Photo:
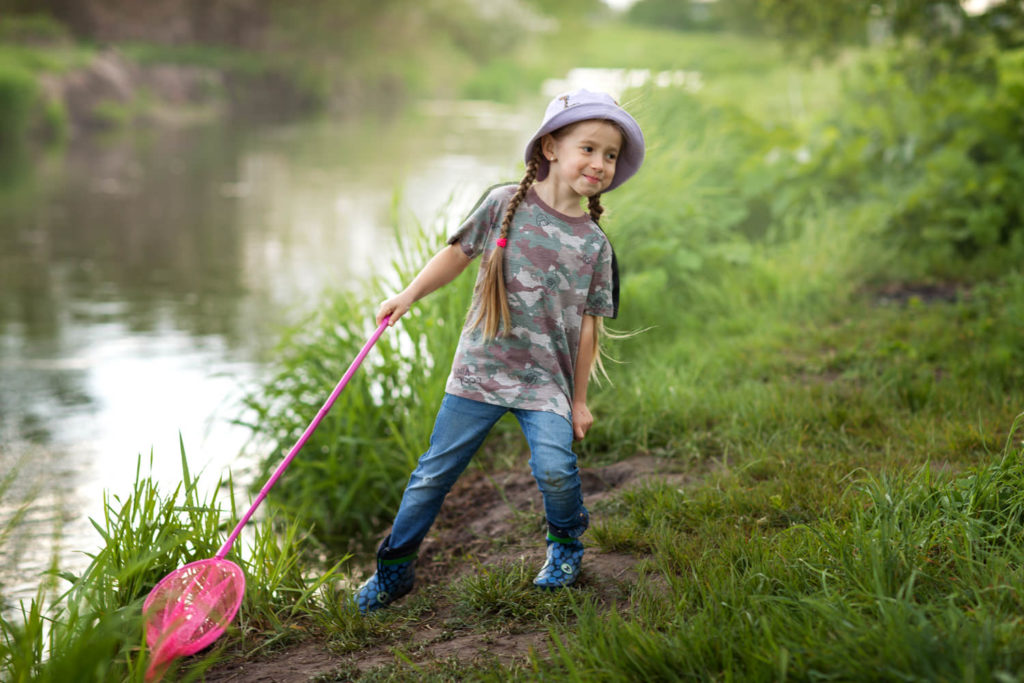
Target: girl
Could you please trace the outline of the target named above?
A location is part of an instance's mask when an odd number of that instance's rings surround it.
[[[645,154],[644,138],[637,122],[608,95],[580,90],[555,98],[548,106],[542,124],[525,148],[526,173],[519,185],[505,185],[489,191],[441,252],[434,256],[406,289],[379,305],[377,324],[389,315],[391,326],[420,299],[456,278],[477,255],[483,257],[475,291],[428,447],[411,476],[390,532],[378,548],[376,573],[356,591],[355,603],[362,614],[382,608],[412,590],[416,554],[447,494],[497,420],[509,410],[517,417],[531,451],[530,466],[543,497],[547,528],[547,559],[533,583],[546,589],[572,585],[578,577],[584,547],[578,539],[588,527],[589,515],[583,504],[577,460],[571,449],[573,438],[582,440],[594,421],[586,403],[588,379],[598,353],[598,318],[617,316],[618,284],[614,251],[597,223],[603,211],[599,196],[621,185],[639,169]],[[588,212],[580,207],[586,197]]]

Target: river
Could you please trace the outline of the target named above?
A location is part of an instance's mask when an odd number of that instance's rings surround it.
[[[479,102],[424,102],[401,115],[256,127],[230,123],[178,129],[147,130],[115,137],[79,140],[62,152],[4,165],[0,179],[0,502],[0,589],[7,605],[34,596],[48,567],[81,572],[101,540],[88,519],[101,516],[104,492],[122,497],[131,491],[138,461],[167,492],[181,481],[179,437],[193,470],[210,486],[230,468],[242,474],[257,455],[247,443],[248,432],[230,422],[242,413],[237,399],[257,382],[282,328],[312,308],[324,288],[355,288],[388,263],[394,247],[392,208],[445,232],[466,212],[486,186],[518,176],[521,146],[537,124],[539,111]]]

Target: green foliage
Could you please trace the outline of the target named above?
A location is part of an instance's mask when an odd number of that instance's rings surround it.
[[[784,40],[795,50],[819,56],[836,57],[846,46],[885,41],[889,37],[915,45],[924,44],[925,49],[949,49],[963,53],[973,51],[978,43],[992,36],[1003,46],[1019,45],[1024,33],[1024,10],[1016,2],[995,3],[978,16],[968,16],[959,0],[885,0],[870,3],[857,0],[846,0],[824,3],[811,0],[718,0],[714,9],[728,28]]]
[[[509,93],[509,81],[505,80],[496,88],[479,70],[487,71],[492,61],[501,62],[531,40],[539,27],[553,25],[549,16],[524,3],[479,3],[468,0],[357,2],[340,3],[329,0],[301,3],[276,2],[272,7],[269,43],[275,59],[282,53],[293,55],[328,91],[350,108],[355,101],[389,107],[409,95],[454,96],[468,78],[474,82],[464,88],[475,97]],[[572,5],[598,5],[594,0],[577,0],[573,3],[556,3],[558,14],[572,15]],[[500,67],[493,67],[498,76],[503,76]]]
[[[973,88],[972,95],[956,97],[957,91],[963,93],[969,73],[957,83],[955,78],[938,79],[921,98],[922,106],[946,110],[946,120],[940,123],[929,117],[918,133],[921,150],[916,159],[916,178],[910,184],[893,217],[891,229],[904,249],[944,249],[965,260],[1008,247],[1013,259],[1024,253],[1024,218],[1017,197],[1024,193],[1024,143],[1019,133],[1024,121],[1024,50],[1000,56],[996,77],[998,84],[990,88]]]
[[[981,50],[969,58],[940,48],[927,52],[879,52],[863,56],[846,75],[840,110],[807,126],[798,118],[765,121],[765,107],[742,109],[731,102],[738,96],[719,87],[698,99],[683,93],[651,92],[641,101],[651,112],[639,111],[653,144],[641,176],[671,177],[674,192],[647,191],[641,182],[625,186],[614,198],[625,206],[611,216],[612,231],[620,220],[640,240],[622,255],[627,272],[651,278],[637,271],[661,272],[671,286],[705,297],[703,289],[751,263],[750,240],[781,246],[822,220],[834,221],[840,212],[888,253],[875,263],[919,277],[929,274],[946,277],[968,266],[991,273],[1003,270],[1020,259],[1022,218],[1016,197],[1024,193],[1024,145],[1019,134],[1023,96],[1021,51]],[[660,150],[657,140],[670,138],[681,125],[686,135]],[[774,77],[765,74],[758,79],[768,84]]]
[[[727,272],[731,265],[743,265],[750,259],[745,245],[750,234],[764,235],[770,216],[764,216],[745,194],[759,187],[745,183],[744,171],[763,172],[764,168],[751,162],[766,154],[781,139],[786,141],[785,132],[773,135],[737,109],[707,105],[683,92],[651,93],[644,125],[653,145],[643,171],[644,176],[671,179],[673,191],[645,192],[642,201],[637,194],[645,188],[624,186],[623,194],[614,198],[612,226],[629,225],[631,248],[622,253],[623,268],[629,272],[661,272],[669,287],[685,295],[686,290],[679,286],[695,277]],[[657,149],[658,141],[669,140],[681,126],[687,133],[673,144]]]
[[[462,86],[462,96],[469,99],[477,99],[513,103],[526,92],[536,92],[547,76],[551,76],[547,67],[526,68],[516,59],[508,59],[499,57],[490,60],[472,75]]]
[[[545,680],[657,680],[687,676],[755,679],[816,677],[922,679],[996,678],[1018,670],[1024,661],[1015,641],[1020,637],[1021,539],[1024,534],[1024,455],[1011,439],[1003,456],[959,477],[938,478],[927,465],[910,474],[868,476],[847,487],[842,508],[817,511],[775,532],[770,525],[741,525],[739,533],[727,530],[744,517],[728,516],[726,525],[714,526],[730,506],[709,507],[716,490],[699,488],[703,503],[662,486],[621,499],[625,514],[664,526],[647,536],[663,540],[652,548],[664,574],[652,601],[648,582],[637,586],[638,612],[628,615],[581,608],[576,632],[555,647],[556,668],[543,667]],[[665,535],[689,526],[694,532],[684,537]],[[675,554],[678,563],[664,562]]]
[[[143,680],[147,665],[141,604],[156,583],[172,571],[192,561],[213,557],[223,542],[227,528],[233,527],[236,512],[233,499],[226,511],[217,502],[215,492],[208,501],[199,499],[198,480],[191,477],[182,449],[183,482],[168,497],[160,493],[152,479],[142,475],[140,462],[132,492],[123,499],[115,495],[104,500],[103,520],[92,521],[103,543],[82,575],[53,571],[71,587],[55,601],[41,588],[38,597],[21,607],[20,616],[0,617],[0,677],[3,681]],[[272,519],[257,527],[250,549],[238,541],[232,553],[246,576],[246,592],[237,622],[242,634],[267,644],[287,635],[314,607],[319,610],[326,582],[335,580],[339,564],[310,576],[309,562],[303,560],[306,537],[295,524],[276,526]],[[222,642],[205,657],[189,661],[186,679],[195,677],[215,661],[228,643]]]
[[[532,582],[537,569],[521,561],[516,563],[496,566],[478,566],[475,571],[452,585],[450,591],[453,601],[456,615],[479,618],[492,619],[504,624],[516,622],[530,624],[566,623],[571,620],[574,608],[579,604],[569,591],[538,591]]]
[[[88,63],[95,53],[91,47],[70,44],[66,45],[26,45],[0,42],[0,64],[7,68],[24,70],[34,75],[44,72],[62,73]]]
[[[67,27],[45,14],[13,14],[0,17],[0,42],[9,42],[31,44],[38,44],[61,43],[68,41],[70,37]]]
[[[60,44],[36,44],[47,42],[52,21],[45,19],[41,20],[10,17],[0,19],[0,34],[6,33],[11,37],[7,41],[0,35],[0,144],[5,151],[4,164],[13,161],[18,149],[31,137],[59,140],[67,133],[66,113],[61,105],[44,99],[37,81],[38,74],[45,72],[62,72],[83,64],[91,53],[88,49],[78,48]],[[39,35],[39,41],[31,37]]]
[[[51,683],[73,680],[110,680],[143,681],[143,670],[137,663],[128,660],[130,645],[140,646],[141,620],[128,609],[104,614],[78,602],[71,602],[54,612],[46,607],[47,601],[44,593],[40,592],[39,596],[21,607],[20,616],[10,619],[0,618],[0,664],[3,668],[2,678],[6,681],[36,681]]]
[[[19,66],[13,66],[6,62],[0,60],[0,144],[6,147],[22,141],[30,125],[30,116],[36,95],[36,84],[31,74]]]
[[[840,202],[854,210],[871,205],[880,208],[880,236],[901,253],[898,266],[905,271],[949,273],[976,259],[1000,269],[1019,258],[1022,238],[1020,209],[1015,197],[1024,190],[1024,144],[1018,135],[1024,91],[1020,77],[1021,52],[981,53],[970,63],[941,51],[918,55],[904,53],[869,59],[848,85],[845,111],[822,126],[806,148],[807,161],[789,171],[783,195],[792,206],[801,206],[819,192],[831,202]]]
[[[817,52],[835,56],[840,46],[863,43],[867,36],[867,21],[873,16],[878,17],[883,11],[882,7],[885,3],[866,3],[855,0],[824,3],[807,2],[803,0],[792,2],[781,2],[777,0],[721,0],[716,9],[726,24],[748,32],[779,38],[788,41],[802,41],[811,45]]]
[[[630,7],[626,15],[627,20],[640,24],[679,30],[714,30],[722,27],[721,20],[710,3],[688,0],[640,0]]]
[[[631,21],[680,29],[691,29],[702,26],[781,40],[790,52],[815,57],[836,58],[849,46],[881,43],[894,41],[905,43],[913,49],[947,49],[967,54],[989,38],[1004,47],[1020,46],[1024,40],[1024,8],[1013,2],[994,2],[979,14],[968,16],[960,0],[884,0],[877,2],[854,0],[819,2],[815,0],[718,0],[713,3],[639,0],[626,15]]]
[[[275,503],[299,518],[314,522],[321,537],[340,547],[375,536],[397,507],[403,484],[429,438],[438,401],[443,394],[451,354],[456,345],[472,287],[472,277],[466,276],[420,303],[395,328],[387,330],[275,490]],[[275,375],[263,386],[249,395],[245,402],[257,416],[251,427],[274,444],[262,464],[266,476],[302,433],[369,336],[372,327],[371,304],[346,292],[326,294],[319,309],[289,333],[280,349]],[[368,292],[383,300],[398,282],[407,283],[441,245],[439,238],[420,232],[399,240],[402,249],[387,280],[383,276],[369,284]]]
[[[566,18],[584,18],[604,10],[602,0],[525,0],[526,3],[535,8],[544,15]]]

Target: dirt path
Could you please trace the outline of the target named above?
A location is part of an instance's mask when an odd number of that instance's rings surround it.
[[[502,472],[488,475],[476,469],[464,475],[450,493],[433,531],[421,548],[417,568],[417,587],[413,593],[452,583],[477,567],[522,562],[538,569],[543,563],[545,548],[537,520],[542,518],[541,497],[529,472]],[[419,614],[406,625],[402,641],[403,652],[413,653],[413,663],[487,661],[508,664],[526,661],[531,651],[547,652],[548,629],[498,626],[483,631],[477,626],[453,626],[451,606],[440,599],[427,614]],[[344,654],[333,653],[321,639],[310,639],[262,659],[221,664],[207,675],[206,680],[221,683],[253,682],[297,683],[313,680],[351,680],[397,662],[392,642]],[[581,469],[585,499],[595,522],[600,520],[600,501],[656,477],[682,486],[699,475],[677,471],[672,461],[640,455],[606,467]],[[579,585],[595,593],[599,599],[610,606],[621,600],[636,577],[637,556],[609,552],[589,547]]]

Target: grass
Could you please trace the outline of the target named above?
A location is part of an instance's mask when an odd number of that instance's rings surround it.
[[[232,498],[222,503],[219,491],[204,500],[198,496],[198,481],[191,477],[182,448],[183,483],[168,495],[160,492],[139,465],[133,490],[125,497],[105,498],[103,519],[92,521],[103,543],[81,576],[59,571],[56,576],[66,587],[58,596],[47,593],[45,584],[36,598],[19,607],[17,616],[0,616],[0,680],[9,681],[110,680],[143,681],[147,664],[141,605],[151,588],[165,575],[191,561],[213,557],[238,514]],[[347,558],[315,570],[307,555],[310,546],[304,530],[295,524],[277,524],[272,516],[257,527],[250,543],[239,542],[229,557],[241,566],[246,578],[245,598],[233,626],[208,655],[170,674],[193,681],[227,652],[250,656],[306,632],[313,621],[309,615],[334,598],[327,585],[337,579],[339,570]],[[217,484],[230,490],[230,479]]]
[[[489,620],[506,625],[512,623],[536,625],[554,622],[565,626],[573,621],[575,608],[579,599],[572,592],[560,591],[539,591],[531,584],[538,568],[521,561],[493,566],[478,566],[475,571],[463,577],[452,585],[450,593],[454,608],[455,615],[485,623]],[[588,599],[585,593],[582,600]]]
[[[1019,670],[1022,654],[1015,644],[1021,630],[1018,572],[1022,523],[1020,485],[1024,470],[1024,454],[1012,439],[1003,455],[967,474],[938,476],[928,466],[864,476],[846,484],[832,509],[817,507],[809,519],[759,524],[757,503],[727,495],[736,484],[726,485],[721,497],[703,488],[693,501],[686,494],[657,488],[621,502],[627,516],[654,517],[677,514],[646,535],[656,540],[651,550],[670,589],[661,597],[662,613],[675,616],[650,622],[582,609],[575,633],[545,676],[585,680],[660,679],[670,670],[684,677],[735,677],[747,679],[813,678],[842,672],[843,679],[888,678],[915,680],[987,680]],[[725,499],[710,507],[708,498]]]

